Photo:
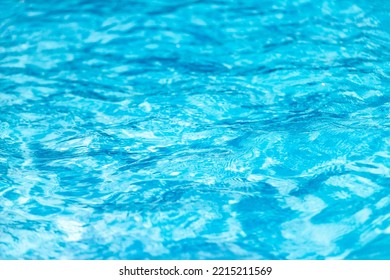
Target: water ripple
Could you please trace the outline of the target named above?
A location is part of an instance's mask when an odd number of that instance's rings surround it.
[[[390,224],[390,121],[389,66],[390,50],[389,17],[390,7],[387,1],[261,1],[190,1],[97,1],[69,0],[60,3],[49,1],[1,1],[0,20],[0,259],[388,259]]]

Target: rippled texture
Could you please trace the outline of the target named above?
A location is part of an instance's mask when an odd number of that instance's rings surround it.
[[[192,1],[188,0],[170,1],[32,1],[0,0],[0,259],[390,259],[390,34],[389,1],[321,1]]]

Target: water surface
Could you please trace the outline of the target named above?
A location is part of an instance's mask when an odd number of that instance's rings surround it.
[[[102,1],[2,0],[0,18],[0,259],[390,259],[390,2],[385,0],[303,1],[189,1]]]

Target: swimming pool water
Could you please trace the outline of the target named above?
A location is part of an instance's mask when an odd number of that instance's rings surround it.
[[[0,18],[0,259],[390,259],[390,1],[284,0],[240,1],[216,0],[102,1],[2,0]]]

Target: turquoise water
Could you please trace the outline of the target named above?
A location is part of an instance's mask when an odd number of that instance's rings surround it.
[[[0,259],[390,259],[390,1],[313,1],[197,1],[193,0],[163,1],[28,1],[0,0]]]

